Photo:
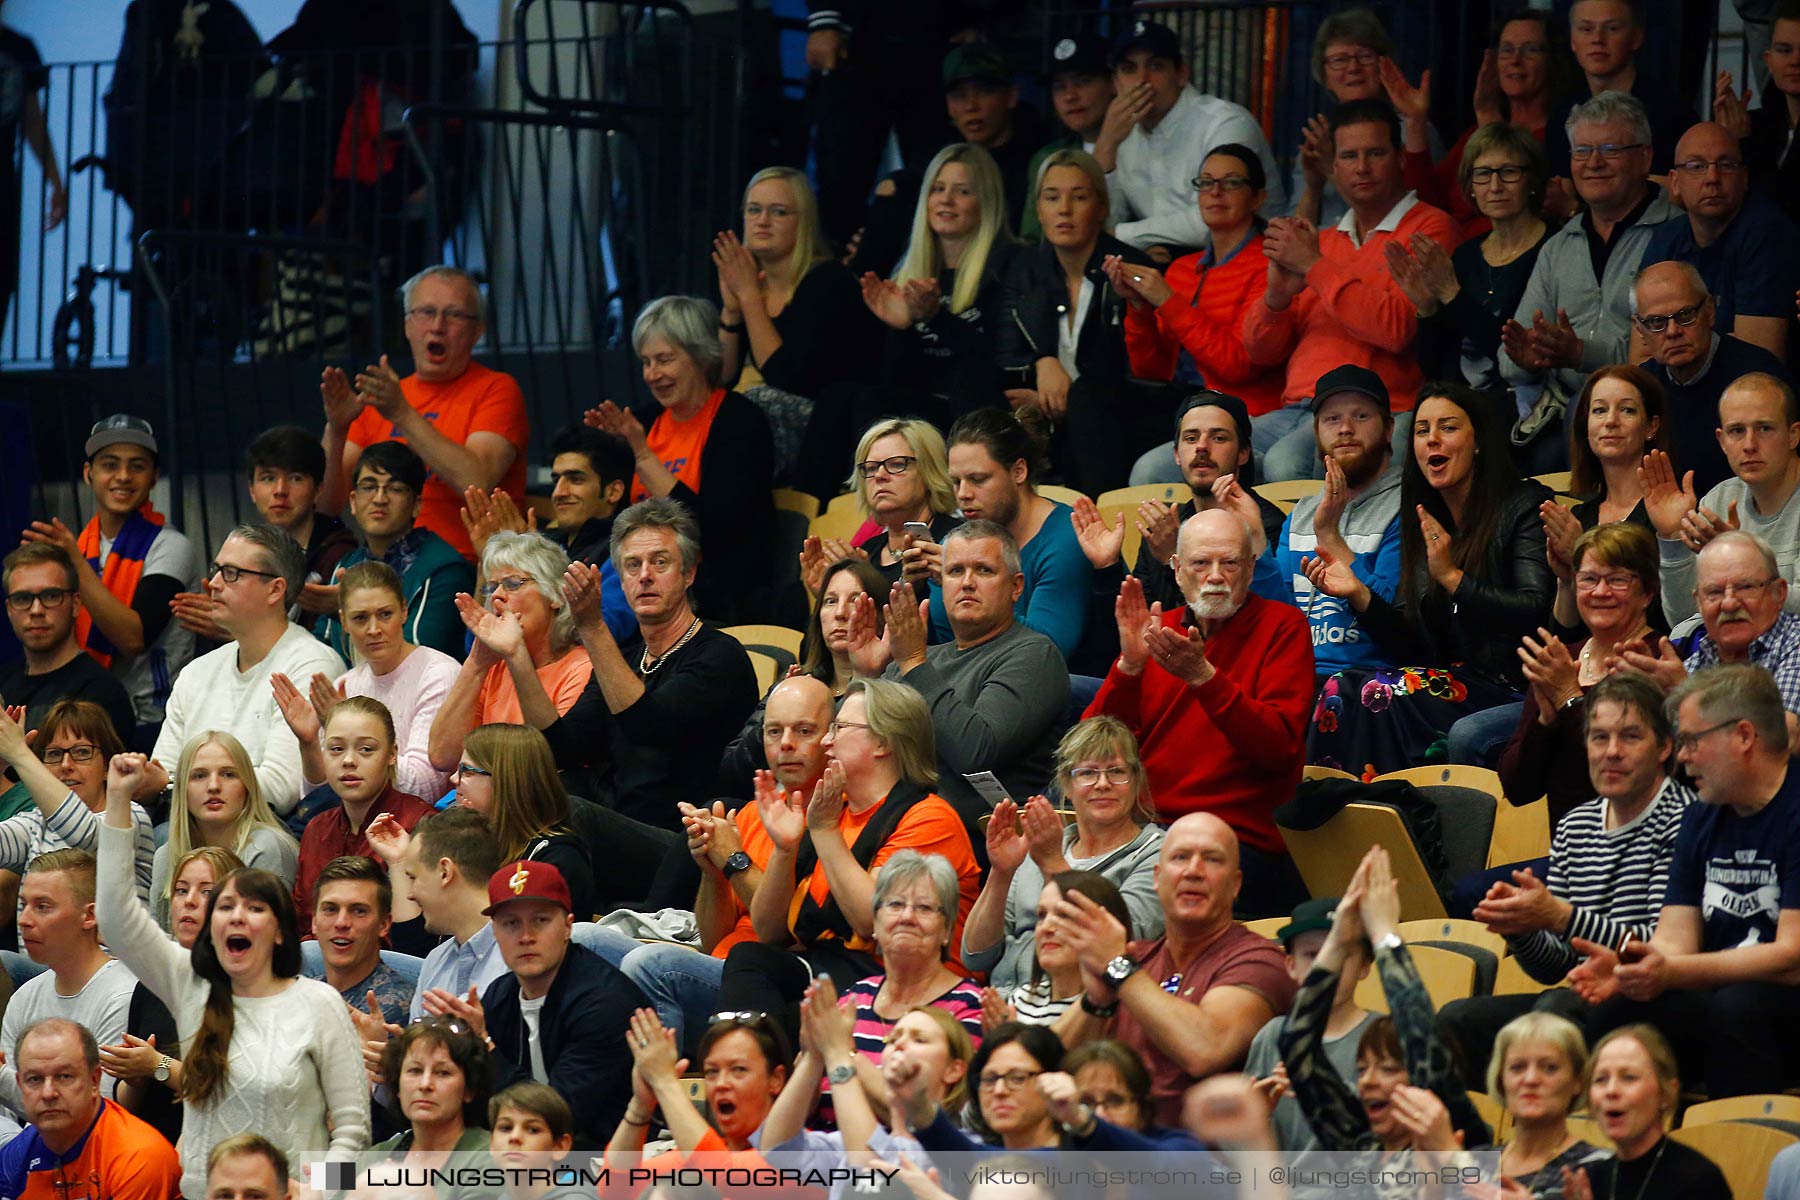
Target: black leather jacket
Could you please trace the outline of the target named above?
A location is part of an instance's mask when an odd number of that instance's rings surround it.
[[[1420,611],[1409,611],[1403,598],[1408,592],[1404,578],[1392,604],[1375,595],[1361,621],[1396,664],[1439,667],[1462,662],[1518,692],[1525,686],[1516,652],[1521,638],[1549,622],[1556,582],[1549,567],[1539,505],[1554,494],[1540,483],[1525,479],[1503,501],[1493,537],[1475,568],[1468,570],[1453,597],[1426,579]],[[1415,578],[1424,577],[1428,568],[1422,560],[1414,565]],[[1408,505],[1402,501],[1402,519],[1409,519]]]
[[[1069,305],[1066,281],[1052,245],[1043,241],[1015,255],[1004,291],[1005,309],[996,334],[999,363],[1009,372],[1020,372],[1026,387],[1034,382],[1033,369],[1037,359],[1058,357],[1058,322],[1066,318]],[[1076,365],[1081,376],[1096,375],[1123,378],[1131,374],[1123,333],[1126,302],[1110,285],[1100,268],[1104,256],[1116,254],[1133,263],[1150,264],[1140,251],[1102,233],[1084,269],[1095,289],[1086,319],[1077,332]]]

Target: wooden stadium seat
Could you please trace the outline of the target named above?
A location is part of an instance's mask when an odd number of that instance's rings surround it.
[[[1501,959],[1497,969],[1493,991],[1495,995],[1526,995],[1537,994],[1547,990],[1552,986],[1536,980],[1525,971],[1515,958],[1509,956]]]
[[[1506,957],[1508,950],[1505,938],[1488,930],[1486,926],[1476,921],[1445,918],[1405,921],[1399,925],[1398,932],[1405,942],[1456,942],[1489,950],[1497,959]]]
[[[821,505],[817,498],[807,493],[790,488],[776,488],[771,495],[776,508],[798,513],[809,522],[821,514]]]
[[[1272,917],[1242,922],[1245,928],[1251,931],[1271,940],[1275,939],[1277,931],[1289,922],[1289,917]]]
[[[1531,477],[1548,487],[1554,492],[1560,494],[1569,494],[1571,486],[1571,471],[1565,471],[1545,473]]]
[[[1444,785],[1465,787],[1486,792],[1503,801],[1503,788],[1496,772],[1486,768],[1459,764],[1438,764],[1400,769],[1380,774],[1374,781],[1400,780],[1418,787]]]
[[[1067,486],[1046,484],[1036,486],[1035,490],[1039,495],[1057,502],[1073,506],[1077,500],[1089,498],[1086,494],[1078,490]]]
[[[759,695],[766,695],[775,684],[780,673],[780,669],[774,659],[768,655],[755,650],[748,650],[747,654],[755,671]]]
[[[830,501],[818,515],[810,520],[809,535],[822,538],[833,538],[849,541],[867,519],[860,507],[859,495],[853,492],[843,494]]]
[[[1550,852],[1551,838],[1547,797],[1541,797],[1527,805],[1515,806],[1502,800],[1496,806],[1493,832],[1487,864],[1490,868],[1547,856]]]
[[[1567,1133],[1596,1147],[1612,1150],[1612,1144],[1601,1130],[1597,1121],[1591,1115],[1580,1114],[1567,1117]]]
[[[1440,1009],[1452,1000],[1468,998],[1475,993],[1476,969],[1473,960],[1452,950],[1428,946],[1409,946],[1408,950],[1435,1009]],[[1355,995],[1355,1002],[1365,1010],[1386,1014],[1389,1010],[1388,1001],[1377,970],[1372,970],[1358,986]]]
[[[1254,486],[1253,490],[1285,512],[1291,512],[1299,499],[1319,493],[1323,488],[1323,480],[1301,480],[1261,483]]]
[[[1683,1126],[1668,1136],[1710,1158],[1723,1173],[1735,1200],[1763,1200],[1770,1163],[1781,1150],[1800,1143],[1800,1136],[1769,1126],[1732,1121]]]
[[[1124,538],[1122,546],[1122,561],[1128,569],[1135,564],[1143,540],[1137,526],[1137,511],[1140,504],[1147,500],[1154,500],[1164,504],[1181,505],[1192,498],[1191,489],[1184,483],[1142,485],[1111,490],[1101,494],[1095,501],[1097,508],[1110,528],[1122,513],[1124,520]]]
[[[1748,1095],[1696,1103],[1687,1108],[1681,1119],[1681,1127],[1688,1127],[1724,1121],[1732,1121],[1766,1119],[1800,1124],[1800,1096],[1780,1094]]]
[[[799,660],[805,636],[799,631],[776,625],[740,625],[723,627],[722,631],[730,635],[748,650],[761,653],[773,662],[778,677]]]
[[[1493,1132],[1496,1146],[1506,1142],[1511,1123],[1510,1114],[1497,1099],[1488,1093],[1471,1091],[1466,1094],[1473,1106]]]
[[[1398,885],[1403,914],[1409,919],[1443,918],[1447,915],[1440,897],[1398,812],[1380,805],[1352,803],[1316,829],[1304,831],[1282,828],[1280,832],[1312,896],[1341,896],[1367,849],[1379,843],[1388,849]]]
[[[1330,779],[1356,781],[1358,777],[1346,771],[1333,767],[1316,764],[1307,764],[1303,769],[1303,780]]]

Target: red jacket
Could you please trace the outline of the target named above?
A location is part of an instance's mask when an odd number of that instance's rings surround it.
[[[1341,228],[1333,227],[1319,231],[1321,258],[1307,271],[1305,290],[1279,313],[1262,303],[1250,305],[1244,328],[1244,339],[1251,361],[1273,367],[1287,362],[1284,403],[1309,399],[1319,377],[1339,366],[1351,363],[1374,370],[1388,387],[1394,412],[1411,411],[1422,377],[1413,345],[1417,330],[1417,310],[1392,279],[1385,262],[1384,247],[1390,238],[1407,245],[1415,233],[1423,232],[1451,252],[1462,239],[1456,223],[1441,210],[1419,201],[1410,207],[1392,230],[1373,230],[1359,248]]]
[[[1202,253],[1183,256],[1169,266],[1164,276],[1174,294],[1156,310],[1128,308],[1125,320],[1125,340],[1134,376],[1165,381],[1174,379],[1180,350],[1187,350],[1208,387],[1242,398],[1253,416],[1281,407],[1283,379],[1280,370],[1252,363],[1242,333],[1250,305],[1260,305],[1267,283],[1267,262],[1263,253],[1264,236],[1257,232],[1225,262],[1202,270]]]
[[[1297,608],[1250,595],[1243,608],[1208,639],[1205,652],[1216,673],[1205,685],[1192,689],[1150,660],[1139,676],[1126,675],[1115,664],[1083,717],[1107,714],[1122,720],[1136,734],[1159,820],[1168,821],[1194,811],[1212,812],[1228,823],[1244,843],[1272,854],[1286,853],[1272,817],[1273,808],[1292,799],[1303,772],[1305,734],[1314,694],[1314,663],[1308,621]],[[1187,607],[1164,614],[1163,624],[1180,628],[1188,619]]]

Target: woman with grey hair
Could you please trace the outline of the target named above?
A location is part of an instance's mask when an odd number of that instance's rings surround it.
[[[634,452],[636,475],[630,498],[667,497],[684,503],[699,524],[702,567],[692,593],[698,611],[724,625],[768,620],[772,609],[770,536],[774,523],[772,499],[774,448],[768,420],[757,406],[722,384],[723,357],[716,309],[708,300],[680,295],[663,297],[646,306],[634,323],[632,341],[641,363],[644,381],[659,406],[647,427],[638,414],[609,400],[585,414],[586,424],[621,436]]]
[[[854,1003],[856,1014],[853,1036],[859,1054],[855,1062],[862,1084],[879,1107],[885,1107],[886,1088],[878,1065],[893,1025],[920,1005],[942,1008],[964,1026],[976,1046],[982,1038],[981,983],[946,964],[954,956],[953,939],[960,900],[958,872],[944,856],[906,848],[896,851],[878,870],[874,893],[874,944],[885,971],[853,982],[843,993]]]
[[[504,531],[489,538],[480,563],[481,603],[461,592],[455,597],[458,610],[475,640],[432,725],[427,753],[434,769],[447,772],[460,768],[464,740],[472,728],[491,723],[525,724],[542,729],[570,710],[592,676],[592,663],[575,636],[574,622],[562,594],[562,576],[570,562],[562,549],[541,534]]]

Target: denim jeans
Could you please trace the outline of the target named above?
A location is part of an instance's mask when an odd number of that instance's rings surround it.
[[[1448,754],[1450,763],[1493,767],[1518,726],[1523,710],[1523,702],[1501,705],[1473,713],[1456,721],[1448,732]]]
[[[636,943],[623,960],[621,970],[649,997],[663,1025],[676,1031],[677,1045],[689,1052],[717,1010],[717,1001],[725,960],[702,952],[669,943]]]

